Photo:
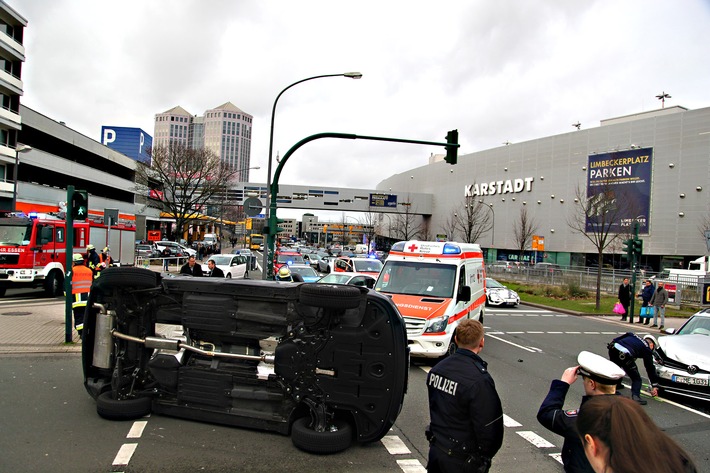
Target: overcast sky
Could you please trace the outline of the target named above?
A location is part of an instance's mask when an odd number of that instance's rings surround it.
[[[274,150],[282,155],[302,138],[325,131],[444,142],[447,130],[458,128],[462,154],[571,131],[576,121],[584,128],[597,127],[602,119],[661,108],[655,96],[664,91],[673,96],[665,103],[693,109],[710,106],[710,0],[562,0],[467,0],[311,1],[273,0],[123,0],[119,2],[88,0],[5,0],[30,22],[25,31],[26,62],[23,69],[24,93],[21,103],[98,141],[102,125],[138,127],[153,135],[154,115],[179,105],[196,116],[229,100],[254,117],[251,156],[251,182],[266,182],[270,114],[277,93],[293,82],[316,75],[360,71],[363,79],[325,78],[299,84],[282,95],[276,110]],[[371,188],[385,177],[427,164],[429,155],[445,151],[435,146],[327,139],[309,143],[296,152],[284,168],[280,183]]]

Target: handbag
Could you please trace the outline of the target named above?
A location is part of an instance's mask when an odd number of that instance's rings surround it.
[[[652,306],[648,306],[646,307],[641,307],[639,316],[643,318],[649,318],[653,316],[653,310],[654,310]]]
[[[613,311],[615,313],[621,315],[625,314],[626,311],[621,303],[617,302],[614,306]]]

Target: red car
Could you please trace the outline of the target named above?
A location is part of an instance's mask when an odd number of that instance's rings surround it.
[[[276,275],[281,266],[286,265],[290,266],[296,264],[306,264],[301,254],[295,251],[280,251],[276,253],[274,261],[274,275]]]

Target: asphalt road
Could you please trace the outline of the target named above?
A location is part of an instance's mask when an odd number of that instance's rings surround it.
[[[136,421],[116,422],[102,419],[95,413],[95,404],[83,388],[80,358],[76,355],[32,356],[0,356],[0,432],[0,471],[39,471],[68,472],[85,471],[160,472],[288,471],[297,472],[420,472],[424,471],[428,446],[423,434],[428,418],[425,376],[432,363],[414,359],[410,368],[409,387],[402,412],[390,433],[383,441],[363,446],[355,446],[340,454],[324,456],[306,454],[292,446],[289,436],[215,425],[155,415]],[[558,460],[562,439],[540,426],[535,417],[552,379],[560,376],[566,367],[574,365],[579,350],[588,350],[604,355],[607,341],[628,328],[624,325],[602,321],[598,318],[569,316],[538,309],[521,307],[517,309],[488,309],[484,323],[487,328],[486,344],[482,353],[496,382],[504,407],[506,426],[504,445],[494,461],[492,472],[533,471],[542,473],[563,471]],[[710,415],[664,400],[649,400],[647,411],[659,426],[684,446],[694,457],[701,472],[710,472],[710,461],[707,446],[710,440]],[[570,409],[578,406],[583,392],[580,382],[570,389],[567,405]]]

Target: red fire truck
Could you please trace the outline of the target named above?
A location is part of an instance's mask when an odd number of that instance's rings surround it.
[[[48,296],[58,296],[63,294],[64,267],[66,260],[66,221],[48,213],[29,216],[14,216],[0,219],[0,297],[4,296],[7,288],[34,287],[43,287]],[[135,246],[135,227],[123,224],[112,225],[110,228],[102,223],[90,221],[74,222],[74,252],[84,254],[87,244],[93,244],[99,253],[106,246],[110,246],[112,259],[119,264],[130,265],[134,264]]]

